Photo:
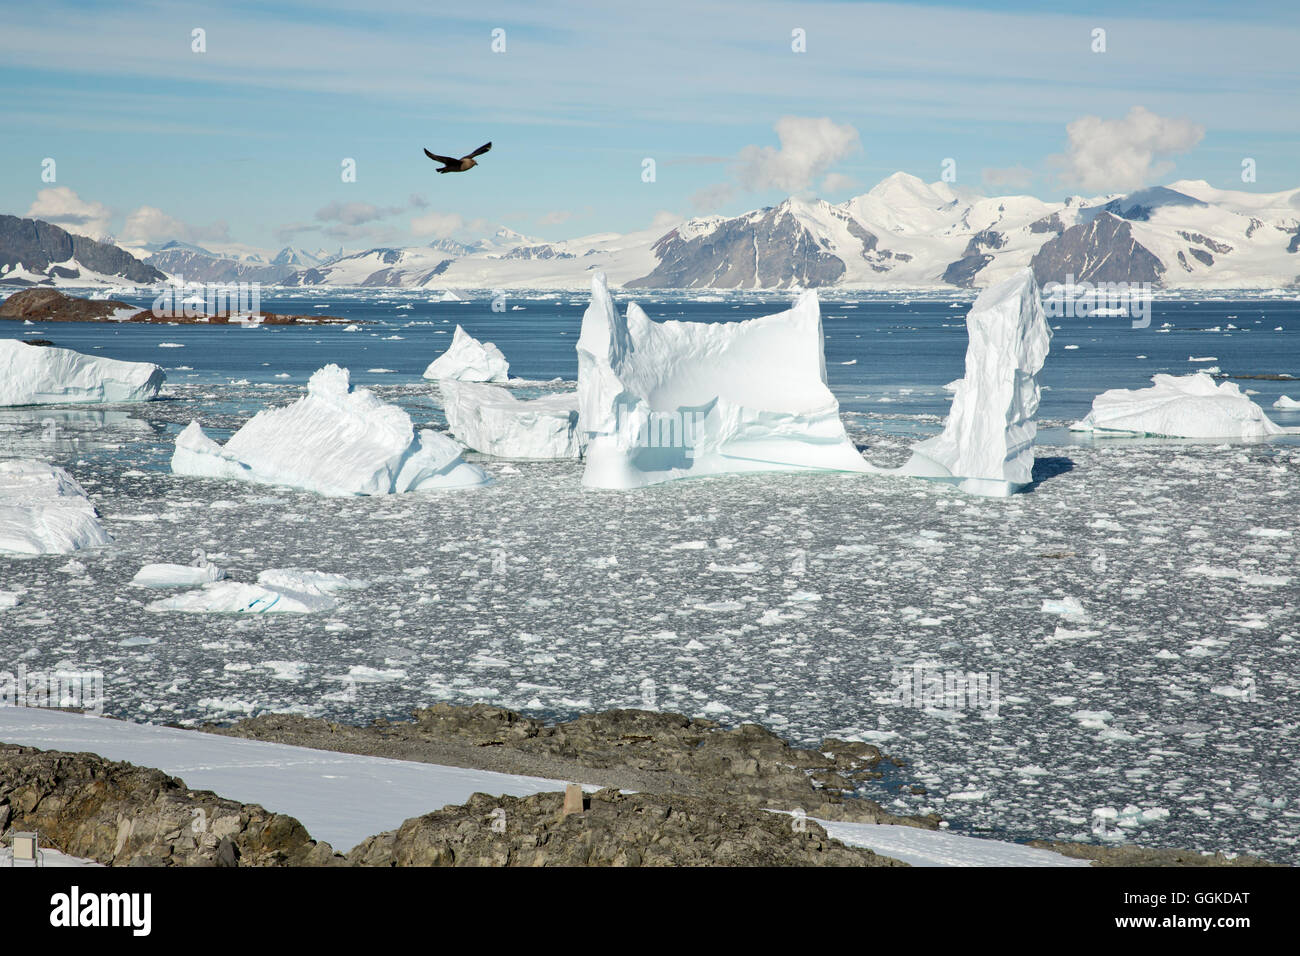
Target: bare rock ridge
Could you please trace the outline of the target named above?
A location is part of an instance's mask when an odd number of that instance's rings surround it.
[[[166,279],[162,272],[112,244],[69,233],[59,227],[40,220],[25,219],[9,215],[0,215],[0,267],[7,273],[21,265],[28,273],[71,280],[81,278],[81,267],[99,275],[116,276],[133,283],[148,284]],[[33,280],[0,276],[0,283],[27,285],[35,284]]]

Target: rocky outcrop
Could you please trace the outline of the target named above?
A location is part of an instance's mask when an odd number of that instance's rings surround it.
[[[51,288],[30,288],[14,294],[0,304],[0,319],[29,319],[35,321],[73,321],[88,322],[105,321],[110,317],[122,310],[135,310],[134,306],[115,300],[89,300],[70,296]]]
[[[348,854],[349,863],[366,866],[905,866],[899,861],[833,841],[815,821],[704,798],[622,793],[607,788],[585,798],[583,810],[564,815],[564,794],[550,792],[521,798],[474,795],[464,806],[447,808],[404,822],[400,828],[366,839]]]
[[[44,842],[63,852],[111,866],[305,866],[338,865],[344,862],[328,844],[312,840],[300,822],[292,817],[187,788],[183,782],[160,771],[108,760],[91,753],[71,754],[0,744],[0,834],[16,830],[38,830]]]
[[[9,215],[0,215],[0,265],[15,268],[20,265],[28,272],[53,276],[52,267],[60,269],[58,274],[65,279],[80,278],[80,269],[61,265],[74,260],[83,268],[102,275],[115,276],[136,284],[148,284],[165,279],[163,273],[112,244],[69,233],[59,227],[40,220],[25,219]],[[0,274],[0,284],[7,280]]]
[[[1250,855],[1202,854],[1194,851],[1130,846],[1105,846],[1089,844],[1030,841],[1029,846],[1053,851],[1073,858],[1089,860],[1095,867],[1264,867],[1281,866]]]
[[[675,229],[660,239],[652,248],[660,262],[649,275],[625,283],[628,288],[775,288],[797,286],[812,288],[834,284],[845,273],[845,262],[825,248],[821,240],[799,220],[789,202],[719,223],[715,229],[686,239]],[[855,235],[866,247],[864,230],[864,235]]]
[[[1131,223],[1108,212],[1101,212],[1089,222],[1073,226],[1046,242],[1032,258],[1031,265],[1038,283],[1065,282],[1068,276],[1073,276],[1075,282],[1143,282],[1159,285],[1166,266],[1156,256],[1133,237]]]
[[[551,724],[483,703],[462,707],[441,703],[414,712],[412,722],[377,721],[369,727],[353,727],[291,715],[267,714],[223,728],[210,727],[211,732],[331,750],[457,765],[585,782],[640,791],[722,799],[744,807],[807,811],[808,815],[838,820],[901,823],[935,829],[938,817],[898,817],[854,792],[864,783],[880,776],[882,762],[899,763],[869,744],[826,738],[818,749],[797,749],[755,723],[727,729],[712,721],[644,710],[612,710]]]

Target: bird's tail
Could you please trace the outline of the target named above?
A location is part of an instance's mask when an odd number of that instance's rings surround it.
[[[452,171],[451,169],[447,168],[441,168],[436,171],[439,173],[446,173]]]

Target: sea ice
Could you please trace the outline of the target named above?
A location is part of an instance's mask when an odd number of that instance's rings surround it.
[[[577,345],[579,426],[588,438],[583,484],[589,487],[630,489],[679,478],[740,472],[818,470],[873,472],[849,439],[839,416],[839,404],[827,387],[820,311],[815,291],[804,292],[789,311],[739,322],[709,323],[652,320],[633,302],[621,317],[615,308],[603,275],[597,272]]]
[[[39,554],[65,554],[84,548],[98,547],[111,543],[112,539],[101,525],[94,509],[80,485],[62,468],[32,459],[0,460],[0,553]]]
[[[328,495],[373,495],[480,485],[489,480],[483,470],[461,459],[461,447],[444,435],[425,429],[416,434],[409,415],[403,409],[384,403],[368,389],[351,387],[348,370],[330,364],[312,375],[306,396],[286,407],[257,412],[222,448],[205,435],[195,420],[177,437],[171,466],[175,474],[242,480],[295,487]]]
[[[1137,390],[1111,389],[1095,397],[1089,416],[1070,426],[1071,430],[1100,434],[1147,435],[1161,437],[1251,439],[1283,434],[1289,431],[1271,421],[1254,401],[1242,394],[1237,384],[1229,382],[1216,383],[1209,373],[1198,372],[1184,376],[1157,374],[1152,377],[1153,387]]]
[[[0,340],[0,406],[15,406],[76,403],[104,403],[142,401],[156,398],[165,380],[165,374],[160,367],[151,363],[129,362],[89,356],[64,348],[29,345],[19,340]]]
[[[1272,407],[1282,410],[1295,410],[1300,409],[1300,401],[1293,399],[1286,395],[1282,395],[1274,402]]]
[[[494,343],[481,343],[457,324],[451,346],[429,365],[423,374],[424,379],[478,382],[507,382],[509,365],[504,355]]]
[[[987,288],[977,298],[967,316],[968,343],[964,378],[951,384],[955,396],[943,433],[914,446],[911,459],[897,473],[911,476],[954,480],[964,492],[992,496],[1007,496],[1031,483],[1034,460],[1035,418],[1041,395],[1037,377],[1048,354],[1051,336],[1032,271],[1024,268],[1012,277]]]
[[[218,581],[204,586],[200,589],[157,600],[147,605],[145,609],[156,612],[217,613],[259,614],[264,613],[310,613],[332,610],[337,606],[337,601],[328,595],[275,589],[259,585],[229,581]]]
[[[519,400],[507,389],[492,385],[444,379],[440,384],[445,414],[451,433],[468,447],[482,453],[505,458],[530,459],[576,458],[581,455],[577,394],[571,392],[544,396],[530,400]]]

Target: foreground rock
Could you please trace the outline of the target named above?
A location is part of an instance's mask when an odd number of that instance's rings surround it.
[[[596,488],[631,489],[679,478],[761,471],[873,471],[851,443],[840,420],[838,402],[827,386],[822,325],[816,292],[807,291],[789,311],[738,322],[654,322],[633,302],[620,317],[601,273],[595,275],[577,346],[580,427],[588,438],[583,485]]]
[[[635,710],[612,710],[552,725],[483,703],[462,707],[441,703],[414,712],[412,722],[377,721],[369,727],[354,727],[291,715],[268,714],[225,727],[207,727],[211,732],[323,749],[573,780],[642,792],[707,798],[753,809],[803,810],[810,816],[858,822],[897,823],[936,829],[938,817],[898,817],[871,800],[853,795],[863,783],[880,775],[877,769],[885,758],[874,745],[826,739],[817,751],[795,748],[762,727],[750,723],[730,730],[708,720],[696,720],[677,714]]]
[[[67,349],[35,345],[11,339],[0,339],[0,406],[26,406],[52,404],[137,402],[155,399],[165,381],[165,372],[153,363],[131,362],[90,356]]]
[[[563,816],[564,794],[546,793],[523,798],[474,795],[464,806],[447,808],[404,822],[400,828],[366,839],[346,856],[350,863],[365,866],[905,866],[899,861],[831,840],[817,823],[705,798],[623,793],[607,788],[587,797],[582,811]]]
[[[1107,846],[1073,843],[1060,843],[1045,841],[1030,841],[1029,846],[1053,851],[1073,858],[1091,860],[1093,866],[1114,867],[1237,867],[1281,866],[1253,856],[1245,855],[1231,857],[1221,853],[1206,855],[1187,850],[1146,848],[1134,846]]]
[[[1259,405],[1241,392],[1239,386],[1230,382],[1216,383],[1208,372],[1198,372],[1185,376],[1159,374],[1152,376],[1152,387],[1136,390],[1111,389],[1095,398],[1089,416],[1070,426],[1071,430],[1107,434],[1210,439],[1260,439],[1297,431],[1279,426],[1270,420]]]
[[[207,437],[195,420],[177,438],[171,464],[174,474],[238,480],[294,487],[330,496],[377,495],[481,485],[489,480],[482,469],[461,459],[461,447],[444,435],[425,428],[416,433],[409,415],[402,408],[384,403],[368,389],[351,387],[349,371],[332,364],[313,373],[305,396],[287,407],[260,411],[222,446]]]
[[[112,539],[100,522],[95,509],[82,488],[65,469],[38,460],[19,459],[0,461],[0,554],[13,553],[30,555],[61,554],[110,544]]]
[[[68,854],[115,866],[323,866],[343,863],[328,844],[312,840],[297,819],[185,787],[184,782],[159,771],[107,760],[90,753],[71,754],[0,744],[0,834],[20,830],[39,830],[43,841]]]
[[[967,316],[968,343],[964,378],[952,384],[955,397],[942,434],[915,445],[911,460],[900,470],[903,475],[954,480],[964,492],[990,496],[1006,496],[1024,488],[1032,479],[1036,430],[1035,416],[1041,395],[1037,379],[1049,350],[1051,333],[1032,271],[1028,269],[981,292]]]

